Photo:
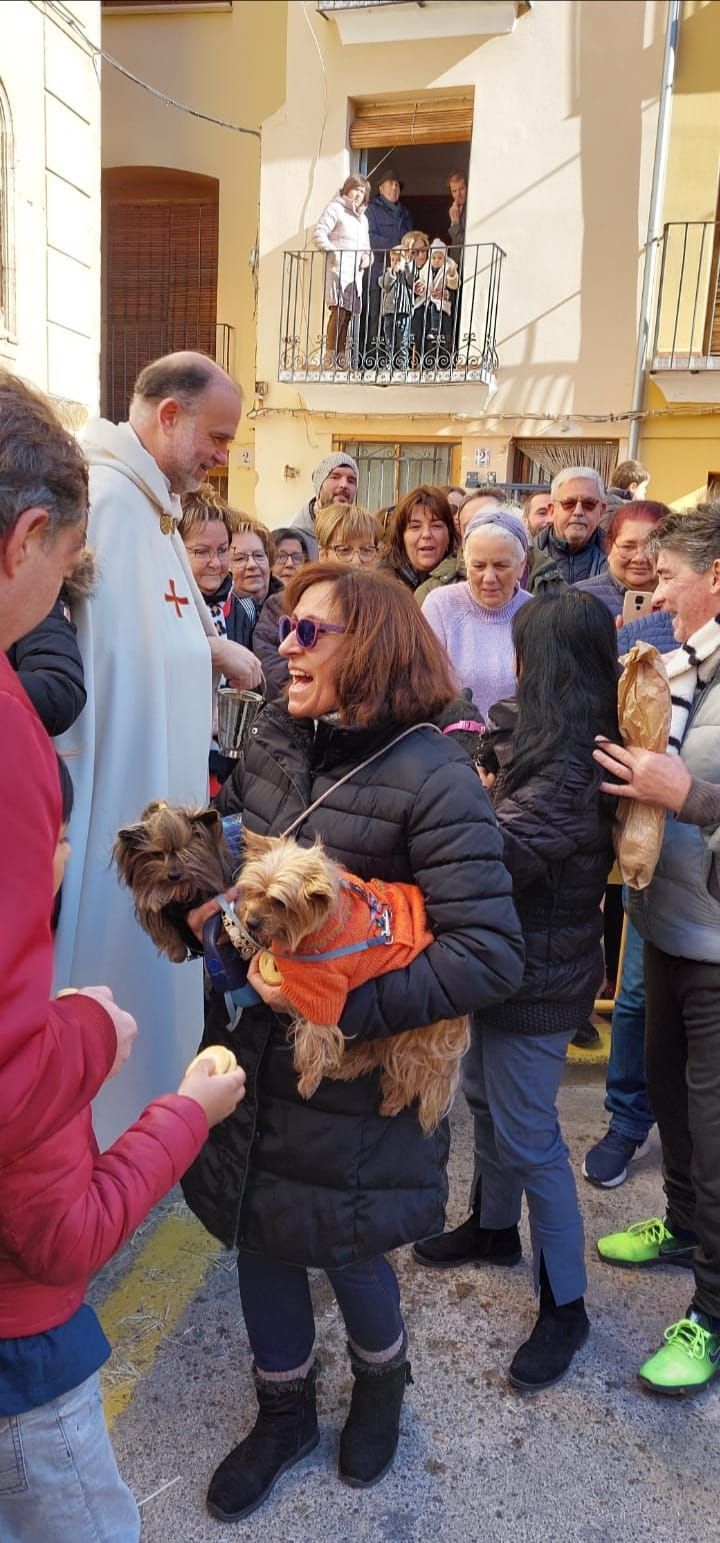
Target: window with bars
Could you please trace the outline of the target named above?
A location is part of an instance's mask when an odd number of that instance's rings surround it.
[[[372,511],[394,505],[402,495],[421,484],[444,486],[456,479],[452,464],[459,454],[459,444],[451,442],[380,442],[356,440],[341,440],[334,447],[352,455],[358,464],[359,474],[357,502]]]

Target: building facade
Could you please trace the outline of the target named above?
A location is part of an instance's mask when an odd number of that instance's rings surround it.
[[[103,48],[161,98],[103,64],[104,283],[103,288],[103,388],[106,410],[122,417],[134,369],[163,347],[199,346],[223,359],[243,386],[246,408],[228,472],[231,500],[276,525],[288,519],[309,495],[311,469],[331,448],[347,448],[361,460],[361,496],[377,508],[420,480],[544,484],[559,466],[582,460],[607,473],[626,452],[667,12],[665,0],[411,0],[215,0],[171,5],[117,0],[103,7]],[[383,168],[397,171],[414,228],[448,242],[450,172],[466,178],[467,201],[459,280],[443,335],[425,334],[405,353],[384,353],[364,276],[344,355],[327,350],[326,256],[313,248],[312,229],[349,173],[369,175],[375,193]],[[717,57],[719,8],[705,0],[688,0],[683,12],[665,199],[666,221],[709,225],[700,262],[703,326],[713,282],[717,205],[718,98],[711,60]],[[656,496],[689,501],[715,469],[713,414],[676,409],[666,393],[691,390],[695,360],[667,359],[667,317],[682,266],[670,235],[653,308],[653,371],[649,374],[639,453],[650,464]],[[715,341],[709,341],[704,381],[712,378]],[[384,255],[371,274],[373,287],[389,261]],[[207,122],[162,97],[222,121]],[[684,291],[678,314],[693,307]]]
[[[100,85],[98,51],[100,43],[100,3],[27,4],[22,0],[7,0],[0,8],[0,363],[41,387],[53,398],[70,424],[79,426],[99,405],[100,301]]]

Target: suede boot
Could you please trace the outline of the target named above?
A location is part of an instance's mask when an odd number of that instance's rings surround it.
[[[479,1224],[479,1206],[476,1206],[466,1221],[456,1228],[438,1236],[415,1244],[412,1251],[415,1259],[425,1266],[441,1269],[456,1267],[468,1264],[481,1265],[514,1266],[520,1261],[522,1254],[519,1234],[517,1226],[500,1229],[483,1228]]]
[[[319,1442],[315,1393],[315,1367],[304,1377],[282,1382],[272,1382],[255,1374],[258,1414],[253,1431],[223,1459],[212,1477],[207,1494],[208,1508],[213,1515],[226,1522],[237,1521],[255,1511],[270,1493],[280,1476],[311,1452]]]
[[[585,1342],[590,1331],[583,1296],[559,1307],[555,1302],[543,1259],[541,1259],[540,1274],[540,1308],[538,1318],[530,1337],[517,1349],[509,1370],[509,1379],[513,1387],[523,1392],[535,1392],[550,1386],[562,1379],[568,1370],[576,1352]]]
[[[405,1344],[393,1361],[374,1365],[360,1359],[348,1344],[354,1384],[349,1414],[341,1435],[338,1470],[340,1480],[352,1487],[365,1488],[376,1484],[391,1467],[398,1444],[400,1415],[405,1386],[413,1381]]]

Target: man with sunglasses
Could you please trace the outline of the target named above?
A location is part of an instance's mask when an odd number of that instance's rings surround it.
[[[572,584],[595,576],[606,568],[607,562],[599,527],[606,508],[606,494],[604,484],[598,472],[591,468],[574,466],[559,471],[552,483],[549,502],[550,522],[539,533],[530,551],[528,588],[532,594],[561,582]]]

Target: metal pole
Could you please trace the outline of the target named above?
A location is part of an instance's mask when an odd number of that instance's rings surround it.
[[[657,261],[658,242],[661,235],[661,221],[668,153],[672,99],[681,8],[681,0],[669,0],[655,149],[648,219],[648,223],[632,401],[632,412],[643,410],[651,310]],[[636,458],[640,431],[640,420],[634,417],[630,423],[628,442],[628,458]]]

